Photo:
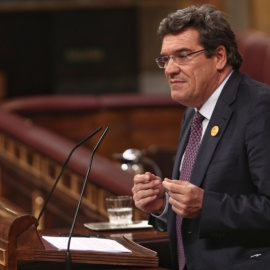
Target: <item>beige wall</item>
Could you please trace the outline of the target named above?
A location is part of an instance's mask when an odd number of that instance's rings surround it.
[[[157,30],[160,22],[162,18],[166,17],[169,13],[174,11],[180,8],[179,4],[174,7],[162,8],[159,7],[155,8],[141,8],[139,11],[139,24],[138,28],[139,36],[139,63],[140,67],[139,82],[139,88],[141,92],[148,93],[160,93],[164,92],[169,91],[169,87],[165,78],[163,70],[158,68],[155,62],[155,58],[159,56],[160,52],[161,44],[161,39],[157,35]]]
[[[250,20],[250,1],[248,0],[225,0],[224,3],[224,11],[229,15],[229,19],[231,24],[233,28],[241,29],[245,29],[250,28],[251,21]]]
[[[250,8],[251,12],[250,11],[251,17],[251,27],[254,29],[260,30],[270,35],[270,1],[268,0],[249,0],[250,4]]]
[[[180,1],[185,8],[185,6],[194,5],[210,4],[214,5],[220,9],[223,10],[224,6],[224,4],[225,0],[180,0]],[[239,0],[235,0],[233,1],[237,1]]]

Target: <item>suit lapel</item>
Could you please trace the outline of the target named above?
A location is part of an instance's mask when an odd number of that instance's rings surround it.
[[[226,106],[226,104],[221,105],[222,102],[219,102],[218,106],[212,116],[204,135],[203,140],[200,146],[194,166],[190,181],[192,183],[198,186],[200,186],[206,171],[217,146],[225,130],[231,116],[233,112],[230,107]],[[215,126],[219,126],[219,133],[215,136],[211,136],[211,130]]]
[[[209,122],[202,141],[196,159],[191,177],[190,182],[200,187],[207,169],[212,157],[219,142],[222,137],[225,130],[233,113],[233,109],[231,108],[231,104],[235,101],[238,87],[240,81],[243,76],[235,70],[224,87],[215,107],[211,118]],[[211,131],[214,126],[219,126],[219,133],[215,136],[211,136]]]

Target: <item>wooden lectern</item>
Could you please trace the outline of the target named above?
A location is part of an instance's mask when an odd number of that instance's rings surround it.
[[[65,262],[66,250],[59,250],[45,241],[41,236],[37,230],[38,222],[36,218],[26,213],[17,206],[11,203],[7,200],[3,198],[0,198],[0,269],[17,270],[20,263],[31,262],[50,262],[61,263]],[[71,251],[72,263],[100,265],[116,265],[127,266],[127,269],[137,267],[158,268],[158,257],[156,252],[143,247],[124,237],[115,237],[114,239],[132,251],[132,253],[116,253],[81,251]]]

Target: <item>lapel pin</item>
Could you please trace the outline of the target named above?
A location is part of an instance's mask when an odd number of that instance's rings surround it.
[[[213,137],[217,135],[219,131],[219,127],[218,126],[214,126],[211,130],[211,136],[213,136]]]

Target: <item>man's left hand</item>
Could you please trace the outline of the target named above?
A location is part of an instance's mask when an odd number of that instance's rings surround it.
[[[197,218],[201,213],[204,190],[199,187],[187,182],[179,180],[171,180],[166,177],[162,183],[164,187],[167,191],[170,196],[169,202],[172,206],[173,211],[185,218]]]

